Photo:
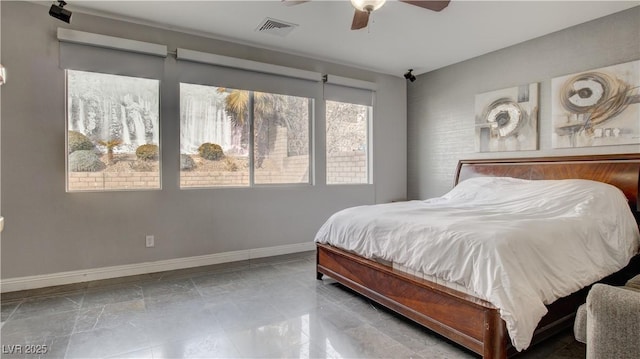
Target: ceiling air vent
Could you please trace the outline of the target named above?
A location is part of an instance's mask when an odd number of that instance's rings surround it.
[[[298,26],[297,24],[289,23],[284,21],[278,20],[271,18],[265,18],[258,26],[256,29],[257,32],[266,33],[284,37],[290,33],[294,28]]]

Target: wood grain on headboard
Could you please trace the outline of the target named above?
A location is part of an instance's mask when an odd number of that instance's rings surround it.
[[[536,180],[547,179],[587,179],[611,184],[621,189],[627,198],[632,209],[637,219],[640,212],[639,202],[640,170],[640,153],[636,154],[627,154],[553,157],[525,158],[465,160],[459,161],[455,178],[455,184],[472,177],[482,176],[503,177],[511,177]]]

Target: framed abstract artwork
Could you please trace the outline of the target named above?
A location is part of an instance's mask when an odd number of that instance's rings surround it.
[[[634,144],[640,144],[640,60],[555,78],[552,81],[552,120],[553,124],[552,143],[553,148],[566,148]]]
[[[538,83],[532,83],[515,87],[483,93],[476,95],[475,104],[476,151],[481,152],[536,150],[538,145]]]

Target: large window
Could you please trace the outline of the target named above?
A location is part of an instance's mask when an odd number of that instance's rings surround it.
[[[180,125],[181,169],[180,188],[230,186],[249,186],[253,184],[284,184],[309,183],[309,130],[312,111],[312,100],[308,98],[185,83],[180,83]]]
[[[160,80],[167,91],[162,91],[165,105],[171,107],[176,100],[179,104],[178,118],[166,118],[169,124],[179,122],[179,133],[166,133],[164,137],[179,140],[179,152],[171,156],[177,161],[179,156],[179,188],[242,187],[273,185],[312,184],[316,179],[321,184],[370,184],[372,175],[370,134],[376,86],[370,82],[271,64],[178,48],[175,61],[166,62],[167,49],[165,45],[149,43],[59,28],[60,68],[65,69],[67,78],[67,191],[161,189],[160,168]],[[319,156],[319,163],[326,165],[323,178],[314,178],[312,155],[313,138],[312,127],[319,130],[319,138],[325,139],[326,156]],[[313,117],[316,111],[326,117],[316,123]],[[314,108],[316,99],[326,103],[323,109]],[[179,98],[174,98],[176,85]]]
[[[83,191],[137,189],[160,189],[159,138],[159,80],[113,75],[91,72],[67,70],[67,186],[69,191]]]
[[[326,100],[326,154],[327,184],[359,184],[368,183],[368,130],[372,111],[370,106]]]

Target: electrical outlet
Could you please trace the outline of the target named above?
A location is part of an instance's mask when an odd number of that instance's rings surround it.
[[[146,247],[149,248],[154,247],[155,243],[154,235],[146,235]]]

